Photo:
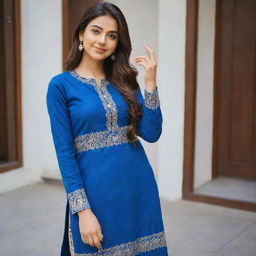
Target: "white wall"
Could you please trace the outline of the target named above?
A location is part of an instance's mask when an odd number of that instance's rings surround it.
[[[186,21],[186,0],[159,0],[159,64],[158,81],[161,91],[160,99],[162,103],[163,116],[164,126],[162,135],[158,145],[158,182],[161,196],[169,200],[180,198],[182,190],[183,164],[183,145],[184,123],[184,104],[185,82],[185,43]]]
[[[143,68],[139,66],[134,62],[134,58],[140,55],[146,55],[146,52],[143,46],[145,44],[154,50],[157,56],[158,50],[158,0],[139,0],[141,1],[133,0],[114,0],[112,1],[108,1],[117,5],[121,10],[124,14],[128,24],[132,45],[131,63],[136,66],[139,72],[138,79],[140,86],[143,91],[145,89]],[[154,171],[156,178],[158,174],[157,157],[157,146],[158,142],[154,143],[154,144],[146,142],[142,139],[140,139],[144,147]],[[161,88],[159,88],[159,92],[161,95]]]
[[[195,188],[208,181],[211,180],[212,164],[212,145],[213,123],[213,87],[214,65],[214,50],[215,28],[215,0],[200,0],[199,3],[198,37],[198,51],[197,82],[197,91],[196,100],[197,104],[196,109],[196,124],[195,147],[194,186]]]
[[[11,190],[33,182],[40,180],[43,173],[56,176],[58,172],[49,129],[49,123],[46,112],[45,97],[47,85],[49,80],[52,75],[61,71],[61,47],[62,43],[61,36],[61,0],[57,0],[53,1],[49,0],[42,1],[38,0],[21,0],[21,35],[22,81],[22,110],[23,140],[23,151],[24,167],[4,173],[0,175],[0,192]]]

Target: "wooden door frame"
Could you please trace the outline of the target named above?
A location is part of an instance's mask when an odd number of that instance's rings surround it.
[[[72,31],[70,27],[70,18],[71,20],[70,14],[71,4],[71,0],[62,0],[62,47],[62,70],[65,71],[65,62],[68,56],[71,46],[70,36]],[[94,2],[101,1],[103,0],[94,0]]]
[[[15,32],[14,30],[15,35],[14,52],[15,69],[14,74],[15,74],[14,83],[14,88],[7,88],[9,95],[15,95],[12,98],[12,104],[6,108],[14,107],[14,111],[16,114],[15,120],[16,122],[12,124],[12,132],[14,132],[16,136],[16,140],[13,143],[16,147],[10,150],[15,151],[14,155],[16,155],[15,161],[11,161],[0,165],[0,173],[6,172],[10,170],[19,168],[23,166],[22,135],[22,111],[21,78],[21,24],[20,9],[21,11],[20,4],[20,0],[14,0],[14,16],[13,18],[15,26]]]
[[[198,14],[199,0],[187,0],[186,32],[186,48],[185,71],[185,103],[184,142],[183,176],[182,195],[182,199],[211,204],[240,209],[252,211],[256,211],[256,203],[243,201],[239,200],[222,198],[218,197],[201,194],[197,194],[193,192],[194,169],[195,147],[195,136],[196,114],[196,101],[197,79],[196,75],[197,73],[197,54],[198,22]],[[213,138],[212,171],[212,177],[216,177],[217,172],[216,169],[216,148],[217,136],[216,131],[217,126],[216,122],[217,118],[216,107],[214,107],[213,119],[214,117]],[[214,72],[214,106],[219,106],[218,97],[216,97],[217,91],[215,81],[216,72]],[[216,15],[219,15],[220,0],[216,0]],[[219,34],[219,25],[217,22],[215,28],[216,34],[215,41]],[[216,44],[215,45],[215,55],[214,59],[218,58]]]
[[[68,54],[70,47],[70,43],[69,36],[70,32],[69,23],[69,13],[70,1],[68,0],[62,0],[62,69],[64,72],[65,68],[65,59]]]

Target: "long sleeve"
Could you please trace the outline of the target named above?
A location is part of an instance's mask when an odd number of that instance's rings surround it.
[[[150,92],[145,89],[144,92],[144,98],[143,98],[140,87],[139,86],[137,92],[136,96],[138,101],[142,108],[142,116],[138,123],[138,127],[139,133],[138,135],[146,141],[151,143],[156,142],[159,138],[162,132],[162,121],[163,123],[162,115],[160,107],[160,102],[158,92],[158,87],[152,92]]]
[[[71,124],[69,115],[67,98],[63,87],[60,81],[55,77],[50,80],[46,97],[47,104],[47,108],[50,120],[52,135],[56,153],[59,167],[69,203],[72,214],[74,214],[84,209],[91,208],[83,186],[79,167],[75,158],[76,153],[73,141]]]

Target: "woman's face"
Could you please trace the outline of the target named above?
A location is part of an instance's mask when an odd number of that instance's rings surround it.
[[[88,54],[91,58],[99,61],[103,60],[110,56],[115,50],[117,46],[118,40],[118,26],[116,21],[113,17],[106,15],[100,16],[92,20],[87,26],[83,33],[80,33],[79,38],[80,41],[83,41],[84,50],[84,54]]]

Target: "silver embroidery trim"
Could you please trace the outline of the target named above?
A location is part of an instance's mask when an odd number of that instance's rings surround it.
[[[112,98],[112,97],[107,90],[107,88],[105,87],[100,87],[96,86],[95,88],[98,93],[101,100],[103,104],[104,108],[106,112],[106,125],[108,130],[113,130],[118,128],[118,111],[115,103]]]
[[[82,189],[78,189],[67,194],[71,211],[72,211],[72,214],[74,214],[77,212],[81,211],[85,209],[90,208],[90,206],[89,202],[85,193],[85,191],[82,187]]]
[[[70,212],[69,210],[68,221],[69,219],[68,226],[68,234],[69,248],[70,254],[71,256],[75,256],[74,247],[72,234],[71,227],[71,219]]]
[[[107,85],[108,83],[107,79],[101,79],[100,85],[97,85],[97,83],[96,79],[92,78],[83,77],[78,74],[75,70],[72,70],[68,72],[75,78],[84,83],[93,85],[94,86],[100,86],[102,87]]]
[[[114,131],[107,131],[109,130],[104,131],[87,133],[83,135],[74,138],[74,145],[78,153],[81,152],[91,150],[100,149],[98,148],[108,147],[125,143],[128,143],[127,135],[126,135],[128,127],[129,126],[125,126],[121,127],[117,127]]]
[[[73,76],[79,80],[84,83],[93,85],[99,96],[103,104],[106,114],[106,125],[108,130],[112,130],[117,129],[118,125],[118,111],[116,105],[107,89],[107,85],[108,83],[107,79],[102,79],[100,83],[100,85],[98,85],[96,79],[92,78],[88,78],[80,76],[75,70],[71,70],[73,71],[70,71],[71,75]]]
[[[69,215],[69,221],[68,232],[69,244],[69,248],[71,255],[72,256],[99,256],[103,255],[108,256],[135,256],[143,252],[147,252],[163,247],[167,247],[166,237],[164,231],[146,236],[138,238],[137,240],[131,242],[125,243],[105,249],[104,248],[101,252],[89,253],[75,253],[74,245],[71,228],[71,221],[70,212]]]
[[[99,256],[103,255],[108,256],[135,256],[139,254],[139,253],[148,252],[162,247],[166,247],[167,245],[166,239],[164,231],[158,233],[138,238],[137,240],[131,242],[125,243],[105,249],[102,250],[102,252],[88,253],[74,253],[74,256]],[[71,245],[73,246],[73,241],[71,241]],[[74,247],[71,248],[71,250],[74,251]],[[70,237],[70,239],[72,239],[72,235],[68,237]],[[71,228],[69,232],[71,233]]]
[[[160,101],[157,86],[156,89],[152,92],[148,92],[145,88],[144,92],[145,98],[144,102],[145,106],[149,108],[154,110],[155,109],[160,105]]]

